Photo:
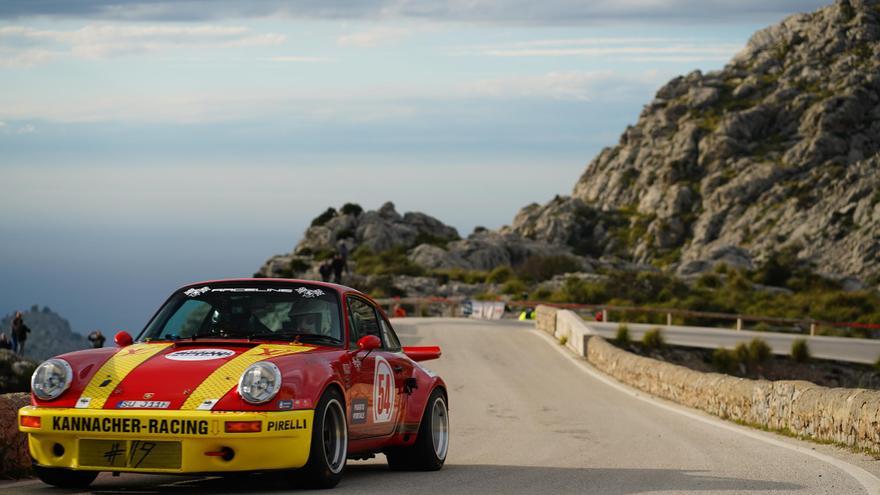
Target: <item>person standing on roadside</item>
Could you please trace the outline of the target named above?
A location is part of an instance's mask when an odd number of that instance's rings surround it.
[[[100,330],[96,330],[89,334],[87,338],[92,344],[93,348],[102,348],[106,339],[105,338]]]
[[[342,279],[342,274],[346,268],[346,263],[345,259],[341,254],[337,253],[333,258],[332,262],[332,266],[334,277],[334,283],[340,284]]]
[[[21,312],[17,311],[11,325],[11,331],[13,343],[12,342],[13,351],[18,353],[20,355],[24,355],[25,344],[27,339],[27,334],[31,331],[23,321],[23,317]]]
[[[333,269],[332,263],[329,259],[321,264],[319,268],[319,272],[321,276],[323,282],[330,282],[331,276]]]

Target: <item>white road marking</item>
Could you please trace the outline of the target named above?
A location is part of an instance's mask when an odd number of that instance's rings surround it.
[[[688,410],[681,406],[669,404],[642,391],[626,386],[592,367],[586,360],[578,359],[567,347],[559,345],[559,342],[543,332],[532,328],[530,331],[550,344],[559,353],[585,373],[613,388],[630,396],[666,410],[700,421],[704,423],[749,437],[771,445],[783,448],[812,457],[835,467],[846,473],[857,481],[865,489],[866,493],[873,495],[880,495],[880,479],[863,469],[847,462],[815,451],[809,448],[784,442],[771,436],[771,434],[734,425],[718,418],[704,416]]]

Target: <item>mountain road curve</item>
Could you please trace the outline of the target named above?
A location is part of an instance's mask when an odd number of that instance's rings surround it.
[[[452,437],[447,465],[439,472],[391,472],[382,455],[368,461],[352,461],[342,482],[332,493],[498,493],[511,494],[562,493],[621,495],[651,493],[747,494],[770,493],[826,494],[878,493],[880,462],[869,457],[826,445],[814,444],[746,428],[636,392],[600,374],[528,323],[441,318],[407,318],[392,320],[405,345],[441,345],[444,356],[424,364],[443,376],[449,388]],[[229,478],[187,476],[101,475],[90,489],[97,493],[228,493],[305,492],[289,486],[280,475],[268,473]],[[0,482],[3,493],[74,493],[50,489],[36,480]]]
[[[754,338],[760,338],[770,346],[774,354],[789,355],[793,341],[800,339],[806,339],[812,356],[818,358],[866,364],[875,364],[880,356],[880,340],[843,337],[815,336],[787,333],[765,332],[745,330],[738,331],[731,329],[672,325],[673,326],[616,322],[596,322],[590,321],[586,324],[597,334],[606,338],[614,338],[619,326],[624,324],[629,328],[632,339],[639,340],[646,331],[656,328],[661,329],[667,342],[674,345],[715,349],[719,347],[734,348],[739,342],[747,342]]]

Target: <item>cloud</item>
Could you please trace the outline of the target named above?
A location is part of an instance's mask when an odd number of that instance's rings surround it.
[[[331,60],[324,57],[298,56],[284,56],[262,57],[257,60],[264,61],[282,63],[312,63],[327,62]]]
[[[742,47],[738,44],[726,43],[687,42],[682,40],[663,38],[586,38],[580,39],[536,40],[504,44],[463,48],[453,51],[454,55],[477,55],[495,57],[612,57],[621,60],[645,62],[649,61],[668,62],[728,61]]]
[[[585,101],[618,99],[634,94],[642,95],[650,88],[658,86],[663,80],[656,71],[650,71],[634,76],[620,74],[612,70],[597,70],[593,71],[556,71],[534,76],[514,76],[476,81],[460,86],[458,93],[464,96],[483,98],[512,99],[532,98],[558,100]]]
[[[211,19],[269,17],[339,19],[386,19],[405,18],[432,21],[460,21],[535,24],[594,24],[615,21],[677,22],[696,21],[719,23],[741,20],[768,22],[790,13],[810,11],[826,4],[828,0],[746,0],[723,2],[699,0],[546,0],[538,2],[531,0],[348,0],[330,2],[323,0],[265,0],[258,2],[242,0],[77,0],[4,0],[0,5],[0,18],[47,17],[133,20],[188,21]]]
[[[285,35],[273,33],[255,33],[248,27],[204,25],[189,26],[123,24],[95,24],[72,30],[45,30],[19,25],[0,27],[0,65],[11,66],[30,66],[63,56],[92,59],[194,47],[250,47],[282,44],[286,39]]]
[[[341,36],[337,40],[337,44],[341,46],[365,48],[373,47],[403,38],[413,33],[413,30],[409,28],[402,28],[386,26],[384,27],[378,27],[364,31]]]

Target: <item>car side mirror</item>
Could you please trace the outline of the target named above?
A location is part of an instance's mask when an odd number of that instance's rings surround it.
[[[381,347],[381,340],[375,335],[366,335],[358,340],[357,343],[359,350],[370,351],[377,349]]]
[[[406,346],[401,350],[411,359],[418,362],[436,359],[440,357],[442,353],[440,347],[436,346]]]
[[[129,333],[123,330],[117,333],[114,338],[114,341],[118,347],[127,347],[133,343],[133,339]]]

